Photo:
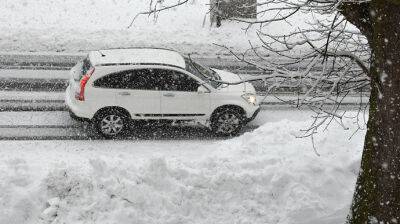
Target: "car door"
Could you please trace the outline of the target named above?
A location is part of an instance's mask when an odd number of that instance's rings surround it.
[[[115,97],[115,106],[119,106],[128,110],[133,118],[144,117],[150,114],[160,114],[160,91],[157,90],[155,83],[154,78],[148,69],[135,69],[120,72],[108,75],[104,77],[109,84],[109,86],[112,86]]]
[[[210,105],[210,94],[206,92],[199,93],[197,90],[200,85],[199,82],[186,74],[174,70],[158,69],[152,70],[157,74],[161,91],[161,111],[164,117],[184,117],[189,118],[200,117],[204,116],[208,113]]]

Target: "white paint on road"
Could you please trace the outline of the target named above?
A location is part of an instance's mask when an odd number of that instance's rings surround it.
[[[29,79],[68,79],[69,77],[69,71],[67,70],[29,70],[9,69],[0,69],[0,78],[8,78]]]

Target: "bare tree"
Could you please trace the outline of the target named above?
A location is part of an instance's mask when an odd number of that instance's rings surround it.
[[[322,124],[341,120],[342,116],[338,109],[344,97],[351,93],[369,92],[369,116],[362,159],[350,213],[348,217],[348,223],[400,223],[400,53],[400,0],[259,0],[258,5],[258,20],[252,21],[234,19],[247,24],[249,28],[256,26],[260,46],[255,48],[255,43],[249,43],[249,51],[238,53],[225,46],[236,58],[249,64],[264,72],[264,75],[249,78],[242,81],[261,80],[268,84],[267,93],[277,88],[289,87],[299,92],[299,100],[287,102],[299,107],[306,106],[317,112],[316,121],[305,131],[305,136],[312,136]],[[272,23],[283,22],[291,23],[290,19],[298,15],[314,15],[307,27],[300,27],[288,33],[280,34],[271,34],[265,28]],[[187,2],[179,0],[176,4],[155,8],[141,14],[154,14]],[[327,107],[327,102],[334,102],[333,106]],[[247,57],[251,53],[256,59]]]

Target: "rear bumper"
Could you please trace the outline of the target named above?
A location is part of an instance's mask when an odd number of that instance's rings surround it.
[[[86,107],[88,106],[84,105],[82,104],[84,103],[76,101],[73,97],[70,91],[70,87],[68,87],[66,91],[65,98],[65,104],[66,104],[71,117],[76,120],[87,121],[91,119],[93,115],[92,114]]]
[[[87,118],[77,116],[72,110],[68,108],[68,110],[70,117],[74,120],[84,122],[90,122],[91,120]]]

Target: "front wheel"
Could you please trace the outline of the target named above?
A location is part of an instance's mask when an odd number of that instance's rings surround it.
[[[240,113],[235,110],[231,109],[227,109],[215,113],[212,118],[211,121],[211,128],[214,133],[219,136],[233,136],[237,135],[240,131],[243,125],[243,117]]]
[[[95,119],[95,125],[99,133],[105,137],[106,138],[114,138],[120,136],[124,133],[126,132],[128,124],[128,120],[126,116],[122,113],[117,110],[111,110],[103,112]]]

